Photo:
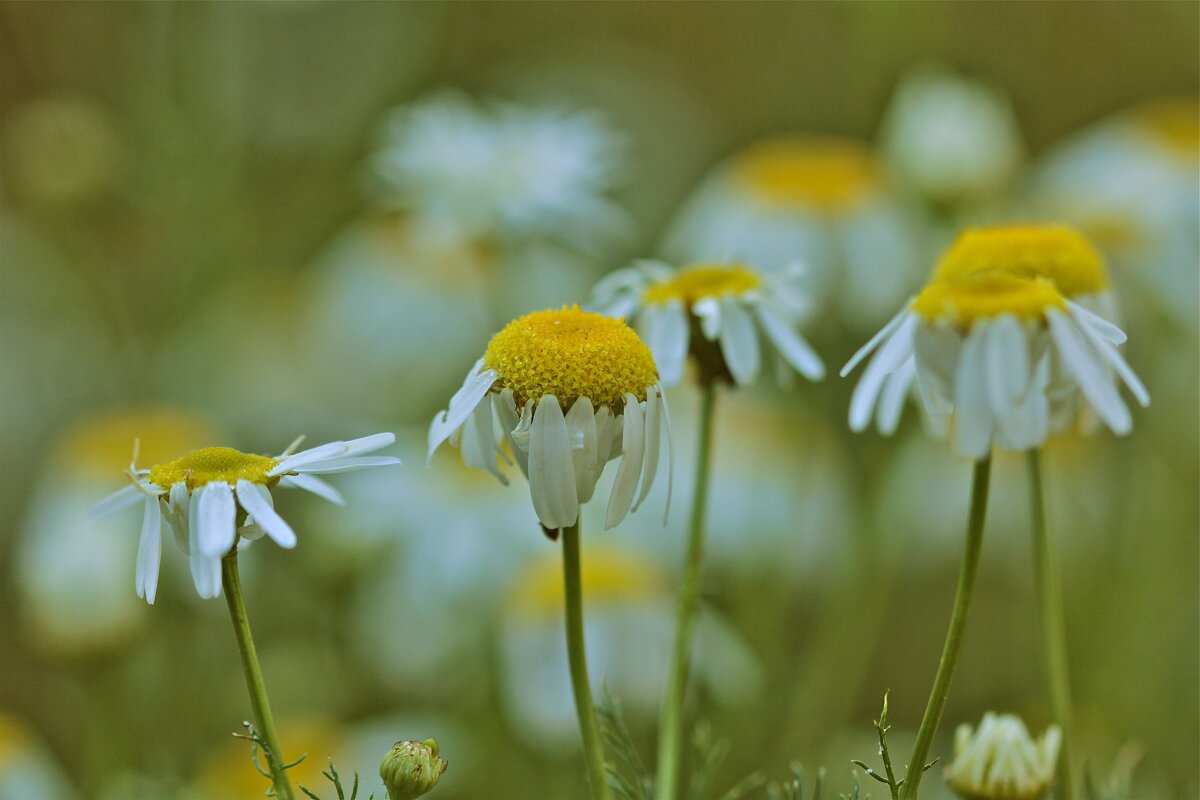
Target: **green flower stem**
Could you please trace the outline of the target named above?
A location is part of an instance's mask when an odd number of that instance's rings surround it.
[[[703,386],[695,485],[689,524],[689,534],[684,577],[678,603],[676,633],[668,685],[660,720],[656,793],[656,800],[674,800],[678,792],[682,744],[683,711],[690,665],[692,632],[699,592],[704,548],[704,520],[709,484],[714,412],[717,388],[715,380],[708,380]]]
[[[592,797],[596,800],[611,800],[611,796],[587,669],[584,635],[580,557],[579,524],[562,529],[563,567],[565,594],[565,622],[569,667],[575,704],[580,726]]]
[[[240,581],[237,559],[236,547],[222,558],[222,583],[237,643],[257,728],[268,746],[268,764],[273,780],[275,797],[281,800],[294,800],[293,789],[287,776],[274,721],[270,708],[266,689],[251,632]]]
[[[1035,575],[1043,641],[1043,646],[1053,717],[1062,732],[1062,746],[1060,750],[1057,776],[1056,795],[1061,800],[1074,800],[1076,796],[1070,758],[1072,709],[1066,647],[1064,611],[1059,568],[1053,541],[1046,528],[1040,449],[1030,449],[1027,454],[1032,522]]]
[[[958,657],[972,596],[979,563],[988,496],[991,461],[990,455],[975,463],[974,469],[965,547],[952,615],[934,684],[921,722],[903,785],[902,800],[916,800],[921,779],[928,760],[931,747],[945,707]]]

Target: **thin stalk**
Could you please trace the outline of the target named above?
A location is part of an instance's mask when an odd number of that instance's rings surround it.
[[[694,494],[690,514],[688,542],[684,576],[678,603],[676,633],[667,690],[661,714],[658,744],[658,761],[656,791],[656,800],[673,800],[677,796],[681,761],[683,716],[690,665],[692,633],[699,592],[704,549],[704,521],[709,483],[715,401],[717,389],[715,381],[709,380],[703,386]]]
[[[1057,776],[1056,795],[1061,800],[1073,800],[1076,796],[1070,756],[1072,724],[1072,708],[1066,647],[1065,624],[1060,572],[1053,540],[1047,530],[1046,524],[1040,448],[1027,451],[1034,553],[1034,565],[1044,654],[1053,716],[1062,733]]]
[[[577,714],[579,721],[592,797],[596,800],[611,800],[611,796],[587,669],[584,635],[580,557],[579,524],[562,530],[563,566],[565,597],[565,625],[570,675]]]
[[[237,642],[243,669],[257,728],[269,749],[267,756],[274,787],[275,797],[281,800],[294,800],[293,790],[286,772],[274,720],[270,708],[266,689],[251,632],[239,576],[236,547],[222,558],[222,584]]]
[[[918,732],[903,784],[902,800],[916,800],[931,747],[945,707],[958,658],[979,564],[988,495],[991,461],[990,455],[975,463],[974,469],[965,547],[952,615],[934,683]]]

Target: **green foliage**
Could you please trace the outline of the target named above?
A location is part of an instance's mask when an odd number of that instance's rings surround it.
[[[864,770],[867,775],[888,786],[892,800],[898,800],[901,788],[907,779],[907,775],[903,778],[896,778],[889,752],[886,737],[890,727],[887,723],[888,705],[888,695],[885,691],[880,718],[874,722],[879,742],[879,754],[882,759],[884,767],[884,775],[880,774],[861,760],[852,760],[853,764]],[[922,772],[928,771],[939,760],[935,759],[922,768]]]
[[[356,770],[348,799],[336,768],[331,758],[329,764],[329,770],[321,772],[334,786],[338,800],[357,800],[359,788],[359,776]],[[301,784],[299,789],[312,800],[322,800],[319,796]],[[366,800],[375,800],[373,792]]]
[[[773,783],[768,786],[768,797],[772,800],[823,800],[825,788],[825,768],[819,768],[811,795],[806,793],[805,787],[809,781],[801,764],[794,762],[791,766],[792,778],[786,781]],[[856,774],[852,774],[852,787],[848,793],[838,793],[837,800],[870,800],[870,794],[861,794],[861,788]]]

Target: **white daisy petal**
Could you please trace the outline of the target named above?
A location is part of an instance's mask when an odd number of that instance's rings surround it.
[[[627,394],[623,416],[622,459],[615,479],[606,513],[605,530],[609,529],[620,523],[627,514],[637,488],[638,479],[643,467],[644,444],[644,419],[640,404],[633,394]]]
[[[594,492],[597,478],[593,471],[598,447],[598,434],[595,414],[590,398],[582,397],[575,401],[564,419],[573,441],[578,439],[579,447],[572,445],[571,449],[577,500],[581,504],[590,500]]]
[[[641,326],[644,340],[653,353],[662,383],[666,385],[675,385],[682,379],[688,354],[690,335],[686,311],[682,302],[677,300],[658,306],[647,306],[642,313]]]
[[[88,512],[88,516],[93,519],[100,519],[112,515],[133,505],[146,496],[138,486],[130,485],[119,490],[93,505]]]
[[[1030,368],[1027,336],[1019,321],[1007,313],[989,321],[980,354],[983,358],[987,397],[993,414],[1002,420],[1025,396],[1031,374]]]
[[[812,380],[819,380],[824,377],[825,371],[823,363],[808,343],[788,324],[766,304],[756,304],[756,311],[759,322],[768,337],[788,364],[801,374]]]
[[[877,429],[883,435],[891,435],[896,431],[903,409],[905,400],[916,377],[916,356],[911,356],[900,367],[889,375],[884,385],[878,402]]]
[[[595,411],[596,437],[596,449],[593,462],[590,467],[590,473],[592,481],[598,481],[611,456],[616,428],[616,419],[611,410],[606,406],[602,406]]]
[[[296,472],[300,474],[323,474],[352,471],[378,466],[398,465],[402,463],[399,458],[384,456],[328,459],[316,463],[295,468]]]
[[[548,529],[561,529],[575,524],[578,514],[578,502],[567,427],[557,397],[547,394],[538,403],[534,410],[530,433],[529,481],[535,510],[542,524]]]
[[[243,509],[254,518],[255,524],[262,528],[268,536],[280,546],[286,548],[293,548],[296,544],[296,536],[289,524],[273,509],[273,499],[266,487],[244,480],[239,480],[236,486],[237,498]]]
[[[1046,313],[1051,333],[1064,367],[1074,377],[1086,399],[1111,429],[1118,434],[1128,433],[1132,426],[1131,416],[1101,364],[1097,363],[1096,358],[1088,349],[1088,345],[1066,315],[1054,309],[1049,309]]]
[[[189,535],[189,566],[198,595],[204,599],[216,598],[221,593],[221,566],[219,557],[207,557],[202,554],[199,540],[200,520],[199,502],[195,497],[189,505],[189,521],[188,525]]]
[[[631,509],[634,513],[645,499],[652,485],[656,475],[660,449],[661,427],[661,421],[660,402],[657,387],[647,387],[647,394],[644,437],[646,442],[641,490]]]
[[[214,481],[196,490],[193,502],[197,509],[196,519],[199,523],[198,538],[201,555],[208,558],[218,558],[224,556],[234,544],[236,537],[235,526],[236,505],[231,487],[223,481]]]
[[[514,435],[522,422],[516,408],[512,390],[506,388],[494,397],[492,405],[495,410],[506,439],[509,443],[512,456],[515,458],[524,475],[528,476],[528,453],[527,448],[519,446]]]
[[[478,404],[462,428],[463,433],[460,448],[464,462],[469,466],[489,472],[503,484],[507,486],[507,479],[500,472],[496,456],[496,445],[493,430],[493,404],[486,400]]]
[[[137,555],[135,581],[137,596],[146,600],[148,604],[154,604],[158,580],[161,556],[162,517],[159,497],[145,495],[145,508]]]
[[[987,324],[977,323],[964,342],[956,375],[955,392],[955,405],[958,421],[958,448],[963,455],[976,459],[984,458],[991,449],[993,428],[993,417],[988,405],[983,350],[987,333]]]
[[[348,451],[348,445],[344,442],[339,441],[324,444],[283,458],[267,475],[272,476],[281,475],[295,470],[300,467],[332,458],[344,457]]]
[[[189,541],[190,494],[185,483],[177,482],[172,485],[167,498],[167,519],[170,525],[176,545],[184,555],[190,555],[191,551]]]
[[[334,487],[322,479],[306,474],[298,474],[283,476],[278,485],[303,489],[338,505],[344,506],[346,502],[342,494]]]
[[[1103,317],[1093,312],[1082,305],[1068,300],[1067,305],[1072,315],[1076,317],[1077,321],[1091,323],[1090,327],[1098,336],[1115,345],[1123,344],[1127,339],[1126,334],[1119,327]],[[1081,324],[1081,329],[1085,326]]]
[[[1076,319],[1077,326],[1094,348],[1114,370],[1133,394],[1141,406],[1146,407],[1150,402],[1149,393],[1141,381],[1129,366],[1115,346],[1114,338],[1106,334],[1103,326],[1107,326],[1121,333],[1119,329],[1095,315],[1078,306],[1072,306],[1071,310]]]
[[[890,337],[904,322],[908,316],[908,311],[911,304],[911,298],[898,313],[864,345],[858,350],[840,371],[840,376],[845,377],[882,342]]]
[[[889,338],[871,360],[855,388],[852,395],[849,413],[849,424],[852,430],[859,431],[865,430],[869,423],[877,400],[886,378],[913,354],[913,333],[918,323],[916,317],[908,316],[893,332]]]
[[[737,298],[727,297],[721,300],[722,329],[720,336],[720,345],[723,357],[737,383],[741,385],[751,384],[756,377],[760,366],[760,348],[757,335],[752,318]]]
[[[356,456],[377,450],[395,443],[395,435],[390,432],[383,432],[343,442],[347,446],[346,456]]]
[[[482,358],[474,366],[461,387],[451,399],[448,409],[437,414],[431,424],[428,436],[428,463],[437,447],[465,422],[471,413],[487,394],[498,378],[497,373],[493,370],[485,370],[479,371],[482,366]]]
[[[708,340],[715,341],[720,337],[722,328],[722,308],[718,299],[710,296],[696,301],[691,308],[692,313],[699,319],[702,333]]]

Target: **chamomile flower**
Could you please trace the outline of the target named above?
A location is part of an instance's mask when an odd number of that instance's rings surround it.
[[[401,463],[394,457],[366,457],[362,455],[390,445],[395,437],[390,433],[382,433],[353,440],[333,442],[295,453],[286,452],[275,458],[241,452],[230,447],[209,447],[195,451],[179,459],[142,470],[132,463],[127,472],[132,484],[93,506],[92,516],[102,517],[141,502],[145,508],[137,559],[136,586],[138,596],[153,604],[157,588],[163,521],[168,522],[180,549],[188,555],[196,590],[202,598],[217,597],[221,591],[221,558],[234,547],[239,536],[253,541],[265,534],[283,548],[295,547],[297,537],[289,524],[275,511],[270,489],[280,485],[303,489],[336,503],[343,503],[341,494],[317,475]]]
[[[851,398],[850,427],[858,432],[866,428],[874,415],[881,433],[894,432],[909,388],[916,381],[924,407],[937,426],[944,430],[953,416],[957,418],[957,445],[963,456],[983,458],[994,445],[1008,450],[1026,450],[1040,445],[1061,420],[1052,426],[1052,412],[1073,401],[1076,391],[1113,431],[1121,435],[1131,430],[1132,418],[1118,391],[1113,375],[1117,374],[1143,406],[1149,403],[1147,391],[1116,349],[1127,338],[1119,328],[1064,296],[1050,280],[996,270],[971,273],[929,284],[852,358],[842,371],[843,376],[874,352]]]
[[[797,263],[776,272],[759,271],[741,263],[697,263],[675,270],[660,262],[642,261],[633,267],[615,272],[595,287],[595,307],[612,316],[631,316],[653,353],[665,386],[676,385],[682,377],[688,356],[693,355],[705,370],[740,384],[749,384],[757,378],[762,359],[760,331],[787,365],[814,381],[824,376],[824,364],[795,327],[808,310],[809,300],[803,285],[803,267]]]
[[[976,730],[966,724],[960,725],[955,734],[954,761],[945,769],[945,779],[953,791],[964,800],[1038,800],[1054,780],[1056,763],[1061,742],[1061,730],[1051,725],[1041,737],[1033,739],[1019,718],[1013,715],[987,712]]]
[[[497,459],[512,456],[528,479],[535,512],[547,532],[576,525],[580,505],[590,500],[607,461],[622,456],[607,508],[605,528],[612,528],[645,499],[656,475],[660,453],[660,430],[665,424],[668,434],[668,482],[671,458],[669,418],[652,352],[624,322],[573,307],[531,313],[508,324],[491,339],[483,357],[473,365],[459,391],[451,399],[447,410],[437,413],[429,429],[428,457],[446,440],[459,447],[467,464],[490,472],[503,482]]]
[[[383,201],[414,213],[423,223],[454,237],[492,241],[543,235],[586,245],[619,234],[628,222],[608,195],[617,183],[623,158],[623,139],[597,114],[546,105],[533,106],[499,101],[481,103],[449,90],[394,112],[386,123],[380,148],[371,161]]]
[[[1200,256],[1200,110],[1194,97],[1152,99],[1094,124],[1053,148],[1037,166],[1031,183],[1029,201],[1037,213],[1063,219],[1084,231],[1106,253],[1130,284],[1179,321],[1193,323],[1196,316],[1197,264]]]
[[[783,270],[800,259],[811,267],[804,277],[805,291],[821,303],[830,300],[850,325],[874,324],[902,299],[918,265],[918,246],[910,222],[886,185],[882,165],[867,144],[853,139],[793,133],[757,141],[715,168],[681,210],[668,232],[663,254],[676,264],[721,259],[754,264],[766,270]]]

